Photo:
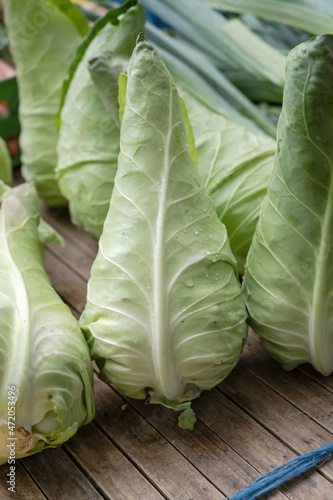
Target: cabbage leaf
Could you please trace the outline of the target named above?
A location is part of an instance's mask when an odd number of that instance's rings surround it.
[[[230,249],[225,228],[217,216],[212,202],[205,191],[189,149],[181,103],[173,81],[157,52],[146,41],[140,41],[134,51],[129,66],[125,108],[121,128],[119,164],[109,210],[88,286],[87,305],[79,321],[100,371],[99,378],[117,385],[129,396],[141,399],[149,397],[151,403],[161,403],[175,410],[187,409],[190,403],[183,403],[198,396],[202,390],[211,388],[225,378],[237,362],[246,336],[246,313],[239,285],[235,260]],[[194,425],[188,409],[184,425]]]
[[[5,20],[8,28],[11,51],[16,63],[19,88],[20,103],[19,114],[21,126],[20,144],[22,156],[22,173],[25,179],[35,182],[39,195],[51,206],[65,205],[66,201],[61,195],[56,181],[54,172],[57,161],[56,150],[58,135],[56,119],[61,97],[63,81],[66,76],[70,63],[83,36],[88,31],[88,25],[83,15],[67,0],[4,0]]]
[[[226,116],[214,112],[205,107],[186,92],[182,91],[194,135],[198,158],[199,173],[204,183],[205,188],[212,199],[218,215],[227,228],[228,235],[231,248],[236,258],[239,272],[243,275],[246,257],[256,228],[261,203],[266,194],[268,180],[272,170],[276,146],[275,141],[260,131],[256,133]]]
[[[78,427],[92,420],[94,413],[92,365],[88,348],[76,320],[51,286],[43,265],[40,250],[40,233],[50,241],[51,228],[40,224],[39,201],[35,188],[26,183],[9,191],[4,195],[0,212],[0,415],[0,463],[7,462],[10,438],[15,438],[15,458],[22,458],[47,448],[59,446],[76,432]],[[9,433],[8,422],[13,423],[9,418],[11,408],[15,409],[15,424],[14,435]]]
[[[57,176],[61,192],[69,202],[69,209],[73,223],[97,239],[101,234],[104,222],[109,206],[118,160],[120,134],[118,112],[111,114],[104,104],[104,99],[100,97],[88,68],[89,60],[98,53],[108,51],[110,55],[110,65],[113,59],[113,86],[109,81],[109,88],[113,89],[113,94],[118,94],[118,74],[124,70],[124,57],[129,58],[134,48],[137,35],[144,29],[144,8],[134,0],[131,0],[119,8],[112,10],[103,18],[95,24],[78,50],[76,58],[70,69],[70,73],[65,88],[60,116],[60,130],[58,146],[58,155]],[[91,63],[91,70],[98,80],[104,78],[100,67]]]
[[[309,362],[325,376],[333,371],[333,144],[332,140],[333,120],[333,36],[327,35],[314,38],[298,46],[289,54],[287,64],[287,78],[282,111],[278,126],[278,147],[273,172],[269,182],[267,196],[263,203],[254,239],[249,252],[244,281],[244,291],[252,325],[255,331],[260,334],[267,349],[288,370],[302,363]]]

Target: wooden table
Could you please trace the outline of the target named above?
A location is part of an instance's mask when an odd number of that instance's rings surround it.
[[[251,332],[239,364],[225,381],[193,402],[193,407],[198,419],[193,432],[178,428],[176,414],[160,406],[148,405],[141,401],[127,399],[117,390],[96,379],[95,384],[96,416],[94,422],[80,429],[77,434],[61,448],[48,450],[20,461],[16,468],[16,494],[7,491],[8,464],[1,467],[0,499],[28,500],[32,499],[69,500],[99,499],[148,500],[168,499],[173,500],[221,500],[245,487],[262,474],[300,454],[313,450],[333,440],[333,376],[325,378],[317,374],[308,365],[287,373],[264,352],[256,336]],[[97,248],[96,242],[72,226],[67,214],[57,215],[44,208],[44,217],[66,238],[66,246],[61,248],[54,244],[47,245],[45,264],[53,285],[78,318],[85,305],[86,285]],[[333,500],[333,459],[315,470],[287,483],[273,493],[261,498],[279,500]]]

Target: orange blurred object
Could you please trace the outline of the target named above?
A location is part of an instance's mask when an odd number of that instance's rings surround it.
[[[19,147],[18,138],[14,137],[11,137],[6,139],[7,146],[10,154],[12,158],[15,158],[19,156],[20,152]]]

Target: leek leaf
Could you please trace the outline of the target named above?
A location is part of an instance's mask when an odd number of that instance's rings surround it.
[[[203,0],[209,5],[215,9],[240,13],[250,13],[256,16],[280,22],[288,25],[297,27],[315,35],[329,33],[333,33],[333,14],[332,3],[314,0],[252,0],[237,0],[237,3],[233,0]]]

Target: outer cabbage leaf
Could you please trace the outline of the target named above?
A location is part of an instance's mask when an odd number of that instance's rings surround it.
[[[263,342],[272,355],[281,362],[287,370],[308,361],[321,373],[327,375],[333,371],[333,174],[333,145],[332,141],[333,119],[333,89],[331,84],[333,77],[333,37],[329,35],[315,38],[296,47],[288,56],[287,69],[287,78],[282,111],[278,127],[278,149],[267,195],[263,203],[258,224],[248,257],[244,283],[244,291],[253,329],[262,336]]]
[[[100,369],[100,378],[115,384],[131,397],[143,399],[149,394],[151,403],[161,403],[176,410],[186,407],[183,402],[199,395],[202,390],[211,388],[225,378],[237,362],[246,336],[246,313],[237,276],[236,263],[230,249],[225,228],[218,218],[211,200],[205,191],[189,149],[181,103],[172,79],[159,56],[147,42],[139,42],[134,52],[129,67],[126,100],[121,129],[119,163],[110,208],[99,245],[98,255],[93,265],[88,288],[87,304],[80,321],[92,354]]]
[[[120,74],[126,75],[126,73],[129,61],[129,57],[125,56],[120,56],[107,52],[100,52],[88,60],[88,68],[99,95],[106,109],[111,115],[114,122],[120,127],[120,121],[119,117],[120,113],[119,90],[118,87]]]
[[[220,114],[212,112],[188,94],[182,91],[186,104],[190,121],[192,126],[198,157],[199,173],[206,189],[213,201],[218,215],[227,228],[230,245],[237,260],[239,273],[243,274],[246,257],[253,237],[258,219],[261,202],[266,194],[268,180],[272,170],[276,145],[272,139],[261,132],[255,133],[242,125]]]
[[[0,463],[6,463],[9,451],[8,445],[9,441],[8,416],[9,400],[15,409],[15,458],[21,458],[42,450],[43,448],[59,446],[76,432],[78,427],[92,420],[94,412],[92,366],[88,348],[75,318],[53,289],[43,267],[38,229],[39,223],[39,200],[35,189],[27,183],[11,190],[4,195],[0,212],[0,415]],[[12,387],[12,393],[7,392]]]
[[[0,181],[2,181],[9,186],[12,182],[12,166],[11,159],[5,142],[0,136]]]
[[[78,51],[76,59],[71,67],[69,79],[65,86],[66,91],[60,117],[61,124],[58,148],[58,156],[57,175],[61,191],[68,201],[73,223],[98,239],[101,233],[110,202],[118,160],[120,135],[118,113],[116,119],[105,106],[95,86],[88,68],[88,61],[97,53],[108,51],[119,64],[113,64],[114,79],[112,87],[114,95],[118,93],[118,74],[123,71],[124,59],[120,56],[130,56],[134,48],[137,35],[144,29],[144,14],[143,7],[135,1],[131,0],[120,8],[112,10],[91,29]],[[92,65],[92,70],[97,73],[96,79],[101,78],[100,67]]]
[[[10,190],[10,189],[4,182],[0,180],[0,201],[1,201],[4,194],[9,190]]]
[[[54,171],[57,162],[56,149],[58,137],[56,118],[60,103],[63,82],[78,45],[88,29],[87,22],[81,13],[67,0],[4,0],[5,18],[8,29],[11,49],[16,64],[19,87],[20,105],[19,113],[21,125],[21,131],[20,142],[23,166],[22,171],[24,178],[35,182],[39,195],[51,206],[67,204],[61,195],[56,181]]]

